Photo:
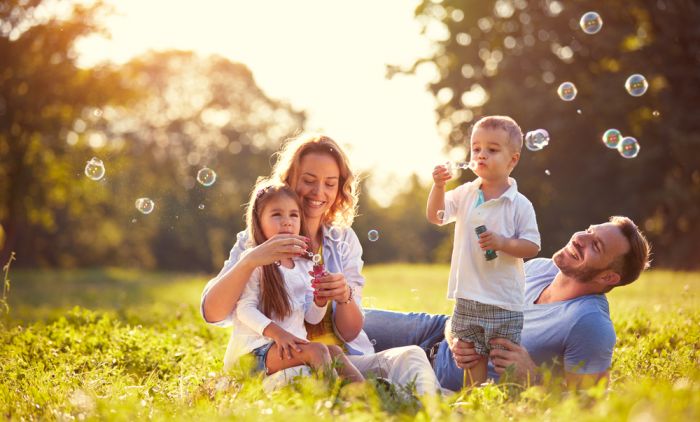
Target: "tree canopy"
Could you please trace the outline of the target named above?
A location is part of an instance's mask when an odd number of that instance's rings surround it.
[[[694,113],[700,93],[700,5],[693,1],[640,0],[595,2],[574,1],[478,0],[424,1],[416,8],[416,17],[422,24],[425,35],[433,41],[433,55],[418,59],[410,70],[389,66],[389,73],[430,70],[436,75],[429,87],[437,100],[438,126],[445,137],[447,149],[468,144],[469,127],[482,115],[510,114],[526,132],[544,127],[552,137],[549,146],[535,153],[525,149],[514,174],[520,189],[534,204],[543,238],[543,256],[564,244],[572,232],[620,213],[634,219],[653,241],[655,265],[679,268],[699,268],[700,254],[694,244],[700,233],[700,188],[700,122]],[[641,148],[638,157],[627,160],[601,143],[602,134],[611,127],[637,139]],[[594,6],[604,22],[600,32],[590,35],[580,29],[579,19]],[[625,80],[635,72],[645,76],[650,86],[644,96],[634,97],[625,92]],[[556,88],[566,80],[575,84],[579,93],[572,102],[560,100]]]

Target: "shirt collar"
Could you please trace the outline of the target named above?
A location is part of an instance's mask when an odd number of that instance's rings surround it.
[[[509,188],[497,199],[506,198],[513,202],[514,202],[516,198],[518,193],[517,184],[516,180],[514,178],[508,177]],[[480,188],[482,180],[478,176],[473,182],[473,188],[475,191]]]

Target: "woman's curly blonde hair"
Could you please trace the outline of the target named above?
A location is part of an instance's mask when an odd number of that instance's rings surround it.
[[[277,155],[277,159],[273,167],[270,179],[286,183],[295,191],[299,177],[298,173],[301,161],[304,156],[311,153],[327,154],[333,158],[339,167],[339,185],[338,194],[335,201],[327,212],[322,221],[323,224],[344,227],[350,227],[357,213],[357,207],[359,196],[359,181],[350,167],[348,158],[336,142],[328,136],[317,134],[303,134],[286,141]]]

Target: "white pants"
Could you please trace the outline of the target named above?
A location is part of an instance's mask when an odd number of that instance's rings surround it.
[[[348,355],[349,359],[364,376],[374,375],[386,378],[396,386],[404,386],[415,381],[416,392],[420,395],[429,394],[435,394],[441,391],[440,385],[423,349],[414,345],[398,347],[367,355]],[[310,374],[309,368],[305,366],[298,366],[279,371],[265,378],[263,385],[265,391],[269,392],[286,384],[296,376]]]
[[[363,375],[367,376],[371,373],[387,379],[396,385],[404,386],[415,381],[416,392],[420,395],[429,394],[435,394],[441,391],[440,385],[423,349],[414,345],[388,349],[377,353],[364,355],[348,355],[349,359]]]

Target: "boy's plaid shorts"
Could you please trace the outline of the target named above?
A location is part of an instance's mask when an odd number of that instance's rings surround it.
[[[451,332],[453,336],[466,341],[473,342],[477,353],[488,356],[491,348],[502,348],[498,346],[490,346],[489,340],[500,337],[505,338],[516,344],[520,344],[521,333],[523,326],[523,313],[504,309],[496,306],[465,299],[457,298],[451,322]]]

